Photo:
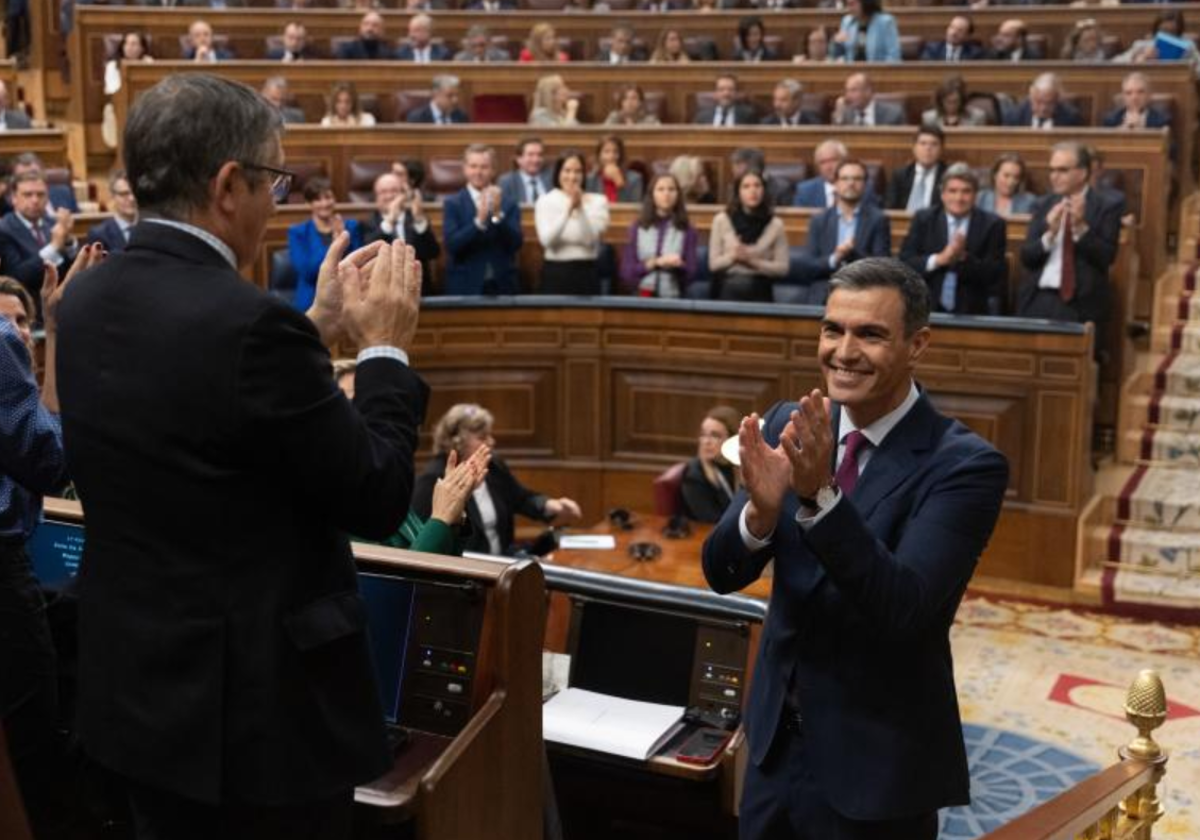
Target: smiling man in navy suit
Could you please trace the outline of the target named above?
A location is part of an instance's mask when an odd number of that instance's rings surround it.
[[[1004,456],[961,424],[940,414],[914,380],[915,369],[930,342],[928,287],[920,276],[896,259],[864,259],[837,272],[823,320],[817,353],[827,388],[770,409],[761,432],[756,414],[742,421],[738,444],[745,483],[704,545],[703,567],[710,586],[723,593],[741,589],[760,577],[768,561],[775,560],[771,602],[747,709],[749,759],[740,811],[740,840],[935,840],[938,808],[969,802],[969,778],[953,675],[949,633],[957,607],[999,515],[1009,474]]]

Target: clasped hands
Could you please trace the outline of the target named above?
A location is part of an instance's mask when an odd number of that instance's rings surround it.
[[[307,314],[317,328],[324,343],[330,345],[344,338],[359,347],[390,346],[405,351],[410,347],[418,322],[422,274],[422,267],[412,248],[400,242],[389,244],[379,240],[344,257],[350,238],[348,233],[342,232],[332,242],[319,270],[314,302]]]
[[[814,498],[819,490],[830,483],[835,440],[829,399],[817,388],[799,400],[798,407],[792,411],[776,447],[769,446],[764,439],[757,414],[743,418],[738,434],[743,482],[750,498],[746,508],[746,523],[751,533],[757,536],[765,536],[773,531],[783,506],[784,497],[789,490],[801,498]]]

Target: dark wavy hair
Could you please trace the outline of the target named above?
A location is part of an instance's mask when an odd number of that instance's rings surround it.
[[[670,217],[673,226],[680,230],[686,230],[690,225],[686,207],[686,199],[683,190],[675,176],[668,172],[664,172],[652,176],[645,191],[638,220],[639,227],[646,228],[654,226],[658,219],[657,209],[654,200],[653,193],[658,182],[664,179],[669,179],[675,184],[677,191],[677,200]]]
[[[568,160],[575,159],[579,161],[581,169],[581,173],[586,174],[587,170],[587,162],[583,153],[577,150],[572,149],[563,151],[556,160],[552,172],[552,185],[556,188],[561,188],[560,181],[561,172],[565,164]]]
[[[749,216],[763,216],[770,217],[774,211],[773,201],[767,186],[767,178],[763,172],[753,169],[749,169],[740,175],[734,182],[730,199],[726,207],[726,212],[731,218],[736,213],[743,213]],[[763,198],[758,208],[752,211],[748,211],[742,207],[740,200],[740,187],[743,181],[749,177],[757,178],[763,184]]]

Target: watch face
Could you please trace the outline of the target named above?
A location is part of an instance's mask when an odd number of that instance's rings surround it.
[[[831,486],[825,485],[818,491],[816,499],[818,507],[822,509],[826,509],[832,506],[837,497],[837,489]]]

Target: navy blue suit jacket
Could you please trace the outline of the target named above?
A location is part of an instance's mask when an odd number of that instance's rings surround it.
[[[1077,127],[1083,125],[1082,117],[1075,109],[1062,102],[1058,102],[1055,106],[1052,119],[1055,127]],[[1005,115],[1004,123],[1008,126],[1019,127],[1032,127],[1032,110],[1030,102],[1027,98],[1014,110]]]
[[[799,260],[804,282],[827,279],[833,273],[829,266],[829,257],[838,246],[838,209],[834,206],[813,217],[809,224],[808,237]],[[861,208],[855,238],[855,249],[842,264],[853,262],[864,257],[886,257],[891,255],[891,236],[890,223],[884,212],[873,205],[864,202]]]
[[[466,187],[444,201],[444,249],[447,257],[445,291],[449,295],[517,294],[519,290],[516,256],[523,243],[519,205],[501,196],[502,219],[498,222],[488,221],[483,231],[475,224],[476,206]]]
[[[384,40],[380,40],[372,42],[365,42],[361,38],[341,44],[337,50],[335,58],[339,60],[390,60],[394,59],[394,53],[388,42]]]
[[[800,182],[795,190],[792,206],[822,209],[827,208],[824,184],[824,179],[819,175]],[[878,205],[878,198],[874,191],[873,183],[868,180],[863,200],[867,204]]]
[[[448,49],[443,44],[432,43],[429,48],[431,61],[447,61],[451,59],[451,55]],[[398,49],[395,58],[401,61],[414,61],[414,48],[409,44],[405,44]]]
[[[925,44],[920,57],[921,61],[945,61],[948,48],[946,41],[940,41]],[[983,59],[985,55],[982,47],[978,42],[968,41],[961,46],[960,61],[970,61]]]
[[[1006,294],[1008,268],[1005,251],[1006,241],[1006,222],[999,216],[975,207],[969,214],[965,258],[953,268],[957,277],[954,313],[959,314],[1000,314]],[[943,311],[940,305],[941,293],[948,269],[942,268],[926,271],[928,256],[939,252],[949,243],[948,217],[942,207],[930,207],[915,213],[907,235],[901,247],[900,258],[924,277],[929,287],[934,311]]]
[[[408,112],[405,120],[409,123],[434,124],[434,118],[432,105],[427,104]],[[451,123],[468,123],[469,119],[466,113],[458,108],[450,112],[449,117]]]
[[[124,250],[127,243],[119,224],[115,218],[110,218],[101,223],[90,228],[86,240],[87,245],[97,242],[102,243],[105,249],[110,255]]]
[[[38,300],[44,277],[45,266],[40,254],[41,249],[34,236],[19,219],[15,210],[0,218],[0,265],[4,274],[17,280]],[[59,267],[59,277],[64,277],[75,255],[76,247],[73,241],[63,252],[64,262]],[[42,222],[47,241],[56,222],[54,217],[47,214]]]
[[[1145,128],[1150,129],[1166,128],[1170,126],[1170,121],[1164,113],[1156,108],[1151,107],[1146,110],[1146,119]],[[1126,110],[1123,106],[1108,112],[1104,117],[1102,123],[1103,127],[1116,127],[1121,126],[1125,118]]]
[[[759,578],[768,561],[775,559],[770,605],[748,701],[746,721],[751,760],[761,766],[776,736],[789,684],[795,685],[814,782],[834,810],[856,821],[895,819],[969,801],[969,778],[953,676],[949,632],[958,604],[998,518],[1008,480],[1006,458],[960,423],[938,413],[924,394],[872,454],[855,487],[806,532],[794,521],[800,503],[788,492],[770,546],[758,552],[747,550],[739,533],[739,517],[749,497],[741,489],[703,546],[703,568],[710,586],[720,594],[740,590]],[[774,447],[795,403],[780,403],[766,414],[764,437]]]

